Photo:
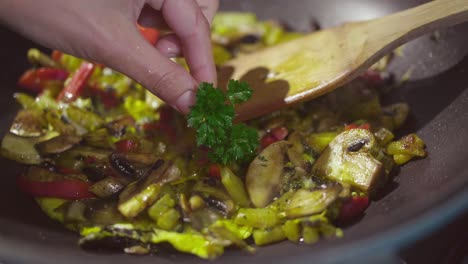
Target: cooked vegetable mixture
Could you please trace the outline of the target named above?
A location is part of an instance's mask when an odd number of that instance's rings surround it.
[[[32,48],[27,55],[34,66],[20,77],[19,85],[26,90],[13,95],[21,107],[1,144],[1,152],[4,157],[29,166],[16,178],[20,190],[33,197],[48,216],[81,234],[80,245],[85,249],[118,248],[129,254],[156,253],[172,249],[209,259],[220,256],[226,247],[236,247],[255,253],[256,247],[287,240],[296,243],[314,244],[322,238],[331,239],[344,235],[339,226],[362,215],[373,197],[386,182],[394,168],[413,159],[426,156],[423,140],[413,133],[396,140],[393,132],[403,124],[408,114],[408,105],[401,103],[382,106],[380,99],[391,84],[386,74],[374,67],[353,82],[321,98],[250,121],[246,124],[233,124],[236,106],[251,98],[252,90],[246,83],[231,80],[226,93],[205,83],[200,85],[196,103],[187,120],[131,79],[107,67],[55,51],[50,56]],[[213,26],[213,52],[217,64],[221,65],[232,57],[296,38],[300,33],[287,32],[278,22],[260,21],[251,13],[221,13],[215,18]],[[155,42],[159,32],[150,32],[149,41]],[[184,65],[182,59],[175,60]]]

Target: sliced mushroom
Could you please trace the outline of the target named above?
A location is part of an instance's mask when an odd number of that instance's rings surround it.
[[[116,153],[112,153],[109,157],[109,162],[112,167],[113,168],[121,175],[131,179],[136,179],[137,173],[135,166],[127,160],[124,156],[124,155]]]
[[[118,179],[113,177],[107,177],[95,183],[91,186],[90,185],[89,191],[95,194],[97,197],[104,198],[110,197],[117,194],[118,193],[125,187],[124,183]]]
[[[289,202],[285,207],[285,212],[288,218],[295,218],[302,217],[323,212],[325,209],[337,199],[341,189],[341,185],[334,185],[324,189],[320,189],[312,191],[301,189],[294,193]]]
[[[331,180],[348,183],[355,187],[367,192],[374,192],[376,188],[386,181],[386,174],[383,165],[376,157],[382,153],[378,146],[376,139],[370,131],[363,129],[351,129],[340,134],[330,143],[316,162],[313,168],[313,172],[318,176],[327,178]]]
[[[264,207],[269,204],[278,193],[281,186],[281,176],[285,161],[285,154],[289,144],[285,141],[279,141],[270,145],[266,148],[253,160],[248,169],[246,177],[246,185],[248,193],[253,204],[257,207]]]
[[[38,137],[44,134],[46,130],[46,124],[42,112],[34,109],[21,109],[17,114],[10,128],[10,132],[18,136],[25,137]]]
[[[51,139],[40,143],[36,145],[36,148],[43,154],[58,154],[70,149],[81,141],[82,137],[75,135],[60,135]]]

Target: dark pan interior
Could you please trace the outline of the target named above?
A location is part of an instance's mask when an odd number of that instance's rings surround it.
[[[411,78],[394,92],[387,101],[407,101],[410,105],[412,114],[408,123],[402,132],[416,131],[428,144],[429,158],[406,164],[384,191],[385,195],[372,203],[365,216],[358,222],[345,229],[345,237],[339,240],[322,242],[312,246],[297,245],[282,243],[260,249],[254,257],[237,250],[230,250],[216,262],[231,263],[311,263],[355,262],[376,262],[376,258],[390,254],[424,234],[438,227],[461,212],[468,210],[468,166],[466,162],[468,151],[468,76],[468,24],[463,24],[440,32],[438,40],[428,35],[406,45],[403,56],[392,62],[391,69],[398,77],[411,68]],[[42,214],[31,199],[20,194],[15,186],[14,179],[20,166],[0,158],[0,163],[3,173],[0,188],[0,262],[5,263],[155,263],[199,263],[205,262],[191,256],[164,253],[160,256],[129,256],[118,253],[101,253],[81,251],[76,244],[77,236],[48,219]],[[277,18],[300,30],[310,30],[312,20],[316,20],[324,27],[330,27],[346,21],[368,19],[411,7],[424,2],[416,0],[335,0],[331,1],[309,0],[293,0],[289,1],[275,0],[222,0],[222,10],[242,10],[255,12],[262,18]],[[0,52],[0,100],[1,118],[0,127],[2,135],[6,132],[17,108],[11,95],[17,90],[15,83],[19,75],[28,67],[25,52],[28,48],[36,45],[1,27],[2,48]]]

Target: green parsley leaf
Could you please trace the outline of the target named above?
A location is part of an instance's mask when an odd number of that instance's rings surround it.
[[[253,92],[247,83],[231,80],[228,85],[227,94],[207,83],[201,83],[198,89],[196,97],[196,103],[192,107],[187,120],[188,126],[196,129],[196,140],[198,146],[206,146],[210,148],[208,157],[212,162],[226,164],[233,162],[240,162],[247,161],[253,158],[259,142],[257,131],[242,124],[233,125],[235,114],[234,105],[242,103],[251,98]]]
[[[226,94],[230,102],[234,105],[243,103],[247,101],[252,97],[253,91],[249,85],[245,82],[241,82],[236,80],[230,80],[228,84],[228,88]]]

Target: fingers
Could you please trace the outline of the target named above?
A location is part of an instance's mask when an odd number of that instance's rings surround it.
[[[160,38],[156,44],[156,48],[163,54],[167,57],[170,58],[178,57],[182,55],[182,49],[180,41],[176,35],[174,34],[169,34]]]
[[[166,0],[161,2],[161,0],[154,0],[147,3],[156,9],[160,8],[167,24],[174,32],[180,40],[183,53],[186,59],[193,77],[199,82],[205,81],[215,83],[216,81],[216,75],[214,62],[212,56],[209,24],[195,0]]]
[[[197,2],[206,18],[211,25],[211,23],[218,9],[219,5],[219,0],[197,0]]]
[[[103,61],[106,65],[126,74],[140,83],[160,98],[184,114],[188,113],[190,106],[194,103],[195,99],[194,91],[197,87],[197,83],[190,74],[179,65],[173,62],[155,48],[143,38],[135,27],[129,23],[128,27],[125,25],[121,25],[118,34],[113,35],[113,39],[105,41],[111,43],[116,43],[111,50],[104,55]]]
[[[169,29],[166,23],[162,17],[161,11],[148,5],[145,5],[137,21],[143,26],[148,27],[153,27],[164,30]],[[219,6],[219,0],[197,0],[197,2],[204,15],[209,23],[211,23],[214,17]],[[158,3],[158,7],[162,5]]]

